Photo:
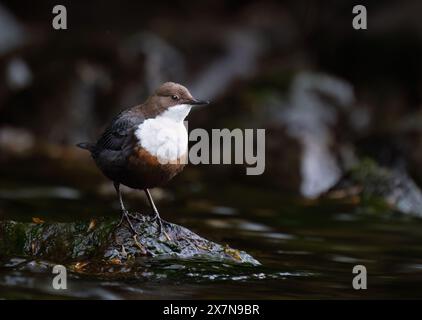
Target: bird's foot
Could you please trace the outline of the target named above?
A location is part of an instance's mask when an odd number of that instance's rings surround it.
[[[144,220],[138,216],[139,215],[129,213],[128,211],[127,214],[131,219],[141,222]]]
[[[168,241],[171,241],[171,239],[169,235],[167,233],[164,227],[162,226],[169,224],[168,222],[161,218],[158,212],[156,212],[154,217],[152,219],[153,221],[157,221],[158,227],[158,233],[160,237],[162,233],[163,234],[164,234]]]
[[[133,215],[129,214],[127,210],[123,210],[125,211],[122,211],[121,219],[120,220],[116,227],[120,227],[125,219],[127,223],[129,227],[129,228],[132,232],[134,235],[138,235],[140,233],[136,231],[131,221],[131,218],[135,218]],[[136,217],[136,219],[141,219],[137,217]]]

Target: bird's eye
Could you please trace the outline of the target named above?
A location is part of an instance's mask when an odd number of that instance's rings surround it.
[[[177,95],[173,95],[170,97],[174,100],[179,100],[179,97]]]

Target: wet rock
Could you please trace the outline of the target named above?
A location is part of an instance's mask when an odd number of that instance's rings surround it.
[[[10,89],[15,90],[23,89],[31,84],[32,80],[32,73],[27,63],[24,59],[20,58],[13,58],[8,63],[6,70],[6,81]]]
[[[0,255],[4,256],[17,255],[25,257],[33,257],[47,259],[60,263],[64,262],[81,261],[87,259],[111,264],[122,265],[138,257],[146,257],[172,259],[182,259],[199,258],[212,261],[222,261],[236,263],[245,263],[253,265],[259,265],[258,261],[251,256],[244,252],[206,240],[184,227],[166,222],[160,235],[158,231],[158,223],[149,217],[137,214],[132,217],[132,223],[139,234],[135,237],[124,223],[118,227],[116,220],[104,219],[98,221],[67,223],[27,223],[11,221],[0,221]]]
[[[334,128],[338,125],[340,109],[347,108],[353,104],[354,100],[353,88],[349,83],[325,74],[302,72],[295,77],[290,90],[288,106],[278,112],[279,121],[287,127],[288,134],[299,141],[302,146],[301,169],[302,180],[300,188],[301,194],[306,197],[315,197],[326,191],[337,182],[341,175],[341,170],[332,147],[341,141],[336,138]]]
[[[145,57],[145,82],[147,89],[147,91],[152,92],[160,85],[170,79],[177,82],[183,82],[186,72],[186,63],[185,59],[179,50],[157,34],[149,32],[140,32],[128,38],[128,40],[124,43],[121,54],[126,57],[129,61],[133,61],[141,55]]]
[[[25,130],[27,129],[16,128],[8,126],[3,126],[5,127],[0,127],[0,151],[2,155],[6,154],[23,155],[31,151],[35,143],[35,139],[30,131]]]
[[[22,27],[13,15],[4,7],[0,4],[0,56],[17,48],[23,45],[25,41],[25,35]]]
[[[269,174],[265,178],[270,182],[284,190],[293,191],[307,198],[316,198],[328,190],[337,183],[342,176],[344,168],[349,168],[349,154],[354,154],[354,147],[352,139],[357,133],[363,132],[369,123],[370,117],[365,108],[358,106],[355,97],[353,87],[348,81],[325,73],[319,73],[308,71],[302,71],[289,74],[285,73],[283,80],[278,87],[255,90],[254,96],[258,111],[249,118],[260,119],[258,126],[266,128],[266,152],[267,162],[266,170]]]
[[[232,85],[235,80],[251,77],[256,71],[259,60],[264,51],[262,41],[258,34],[251,32],[251,30],[239,30],[228,33],[225,39],[226,49],[226,54],[221,57],[212,63],[209,67],[205,68],[196,81],[190,86],[192,91],[196,96],[200,96],[206,99],[214,99],[224,93]],[[213,82],[213,86],[208,85]]]
[[[341,195],[346,196],[359,195],[363,204],[366,205],[380,208],[384,212],[386,208],[406,214],[418,216],[422,216],[422,191],[408,174],[403,170],[384,167],[380,166],[374,161],[369,159],[365,159],[347,173],[342,179],[328,194],[330,197]]]

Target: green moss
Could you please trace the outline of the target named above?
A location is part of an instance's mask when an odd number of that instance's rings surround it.
[[[349,172],[348,178],[349,182],[362,188],[360,195],[362,205],[366,207],[366,211],[376,212],[374,213],[397,211],[422,216],[422,192],[416,184],[406,172],[381,166],[371,159],[365,158]]]
[[[42,258],[57,262],[69,262],[87,259],[99,261],[120,261],[126,263],[138,256],[194,258],[198,256],[205,257],[211,260],[224,260],[238,263],[259,264],[255,259],[246,253],[217,244],[202,238],[184,227],[169,223],[165,225],[165,232],[159,235],[157,222],[149,217],[138,215],[136,220],[132,222],[140,234],[135,237],[124,224],[116,228],[116,221],[109,219],[99,219],[93,229],[88,222],[62,223],[44,223],[40,224],[28,223],[20,223],[9,221],[0,222],[0,229],[4,231],[0,237],[0,248],[3,255],[16,255]]]

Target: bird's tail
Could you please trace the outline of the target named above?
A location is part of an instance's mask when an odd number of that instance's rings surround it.
[[[94,143],[84,142],[82,143],[78,143],[76,146],[82,149],[85,149],[91,152],[94,150],[95,146],[95,144]]]

